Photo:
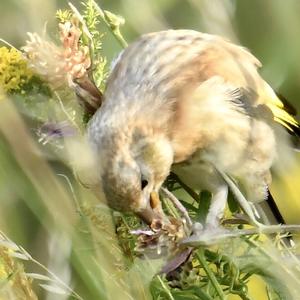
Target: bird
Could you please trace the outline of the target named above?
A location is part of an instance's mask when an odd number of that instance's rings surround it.
[[[148,224],[163,216],[162,204],[155,198],[169,174],[173,172],[190,188],[210,191],[212,198],[208,213],[203,225],[204,230],[218,228],[225,209],[228,194],[234,180],[242,193],[242,206],[256,224],[255,217],[248,203],[258,203],[266,199],[271,181],[271,169],[279,158],[281,145],[289,142],[288,133],[299,134],[299,124],[291,112],[288,106],[259,74],[260,62],[250,51],[219,36],[191,30],[170,30],[144,34],[122,51],[115,62],[107,81],[102,104],[90,121],[87,128],[87,137],[97,161],[97,172],[99,188],[103,189],[108,205],[114,210],[134,213]]]

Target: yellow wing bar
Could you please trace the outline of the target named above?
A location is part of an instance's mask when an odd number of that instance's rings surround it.
[[[290,114],[286,111],[284,105],[279,98],[275,97],[265,103],[266,104],[272,112],[274,117],[274,120],[282,125],[288,129],[288,130],[293,131],[294,126],[295,127],[299,127],[300,126],[296,119]]]

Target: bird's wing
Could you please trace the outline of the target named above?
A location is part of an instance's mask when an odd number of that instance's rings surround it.
[[[263,87],[263,91],[259,91],[261,92],[260,98],[260,102],[267,106],[271,111],[272,112],[274,121],[284,126],[289,132],[293,132],[295,133],[299,132],[299,122],[295,119],[293,115],[290,111],[289,107],[291,107],[286,104],[287,103],[282,101],[269,85],[265,82],[264,81],[265,86]]]
[[[195,111],[198,111],[200,106],[206,110],[212,108],[221,116],[220,110],[225,109],[223,113],[225,117],[238,119],[242,117],[234,111],[237,106],[250,115],[267,120],[272,119],[276,122],[281,124],[291,132],[299,132],[299,124],[294,117],[289,111],[288,107],[279,98],[273,90],[262,78],[258,72],[258,69],[261,65],[259,61],[245,48],[235,45],[219,37],[215,37],[208,40],[201,50],[198,55],[179,72],[177,82],[190,82],[194,83],[194,92],[189,91],[179,100],[176,117],[177,128],[181,123],[205,124],[203,118],[203,114],[196,115]],[[221,103],[216,100],[218,94],[225,101]],[[193,112],[187,110],[193,106]],[[214,113],[211,110],[207,115]],[[184,119],[184,115],[189,116]],[[193,137],[194,141],[198,137]],[[207,103],[206,99],[210,99]]]
[[[245,98],[252,106],[256,107],[260,105],[265,105],[272,112],[274,121],[278,122],[291,132],[299,132],[299,124],[293,115],[295,112],[288,103],[282,96],[280,96],[262,79],[257,70],[261,65],[260,63],[247,49],[237,46],[226,41],[223,41],[224,49],[227,49],[228,53],[231,53],[232,57],[228,59],[228,69],[231,69],[231,65],[237,64],[239,67],[240,74],[236,73],[236,79],[227,77],[226,72],[222,75],[231,82],[244,89],[256,94],[256,97],[249,97]]]
[[[232,139],[235,139],[235,146],[242,149],[248,142],[249,132],[251,128],[250,116],[249,114],[252,108],[244,97],[243,90],[227,82],[221,76],[214,76],[203,82],[189,95],[178,101],[172,129],[172,139],[175,155],[175,162],[183,161],[192,156],[198,149],[206,149],[219,140],[228,138],[229,143],[226,145],[232,144]]]

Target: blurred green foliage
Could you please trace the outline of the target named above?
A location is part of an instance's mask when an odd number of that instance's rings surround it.
[[[268,82],[299,108],[298,91],[300,72],[300,62],[299,58],[300,48],[299,32],[300,24],[299,12],[300,4],[299,0],[288,0],[284,1],[278,0],[226,0],[222,1],[216,0],[161,0],[153,1],[143,0],[139,1],[131,0],[103,0],[98,2],[103,8],[123,16],[127,22],[123,30],[127,41],[131,41],[142,33],[171,28],[185,28],[223,35],[235,40],[252,51],[263,63],[263,73]],[[25,1],[13,0],[9,1],[1,0],[0,36],[16,46],[24,45],[27,31],[42,31],[47,19],[47,28],[53,28],[55,8],[67,8],[67,1],[60,0],[52,1],[41,1],[37,0]],[[107,37],[104,41],[104,51],[109,60],[119,52],[120,48],[115,41]],[[72,2],[79,7],[80,0]]]
[[[29,250],[31,255],[55,272],[66,282],[76,286],[76,291],[86,299],[150,299],[150,292],[155,299],[186,299],[186,290],[191,289],[191,295],[198,295],[198,299],[213,299],[210,295],[217,297],[215,289],[205,274],[205,267],[198,262],[208,261],[212,266],[212,276],[216,277],[227,290],[242,297],[248,286],[248,277],[254,273],[267,276],[270,284],[278,287],[277,294],[273,291],[269,291],[270,299],[277,299],[283,288],[278,281],[272,282],[271,271],[279,271],[275,267],[264,275],[258,265],[262,261],[267,265],[268,260],[258,260],[258,252],[248,253],[252,260],[257,259],[256,264],[252,264],[241,255],[240,261],[233,259],[235,252],[228,252],[227,255],[216,256],[217,252],[208,250],[196,254],[185,267],[179,278],[173,278],[169,287],[167,278],[157,276],[151,281],[162,262],[133,261],[134,238],[128,239],[129,229],[141,224],[135,219],[123,217],[112,218],[111,213],[76,182],[71,170],[62,163],[59,151],[53,154],[51,149],[48,153],[41,144],[36,144],[33,124],[29,121],[27,129],[10,107],[2,110],[0,125],[0,229],[4,231],[18,244]],[[263,63],[262,73],[267,81],[299,109],[300,53],[300,44],[298,34],[300,26],[300,2],[296,0],[283,1],[279,0],[223,0],[159,0],[155,1],[143,0],[104,0],[100,2],[102,8],[124,16],[126,23],[121,30],[129,43],[142,33],[172,28],[186,28],[222,35],[250,49]],[[14,0],[8,1],[0,0],[0,37],[6,40],[17,47],[24,46],[27,31],[43,32],[45,26],[53,39],[58,39],[55,20],[55,10],[68,8],[67,1]],[[116,39],[112,38],[110,31],[94,17],[89,25],[98,37],[94,50],[101,50],[103,56],[94,56],[96,80],[99,87],[103,81],[106,61],[102,58],[106,56],[109,63],[119,52],[122,48]],[[286,187],[296,187],[300,172],[296,167],[293,177],[293,184],[290,178],[276,189],[276,194],[282,197],[290,197],[295,201],[299,200],[297,192],[287,192]],[[41,299],[67,299],[68,295],[53,295],[35,287]],[[45,97],[51,97],[50,91],[44,86],[44,91],[34,91],[29,100],[41,97],[43,102]],[[28,263],[26,267],[28,272],[42,272],[38,265]],[[5,61],[7,51],[0,56],[0,67]],[[258,294],[253,294],[261,300],[265,297],[265,293]],[[202,211],[195,211],[195,218],[200,217]],[[81,7],[79,1],[73,1],[74,6]],[[276,254],[271,261],[275,264]],[[125,260],[121,251],[127,255]],[[191,273],[190,266],[195,267]],[[36,86],[42,85],[39,80]],[[210,201],[202,195],[205,201]]]

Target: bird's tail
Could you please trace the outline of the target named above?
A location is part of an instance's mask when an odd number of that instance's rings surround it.
[[[257,213],[259,217],[260,222],[267,225],[272,224],[272,225],[279,224],[285,224],[285,221],[272,195],[268,189],[268,195],[266,199],[265,198],[266,201],[259,202],[254,204]]]
[[[285,224],[285,221],[276,203],[276,202],[273,197],[270,191],[268,189],[268,196],[266,201],[269,208],[273,216],[277,223],[281,224]]]

